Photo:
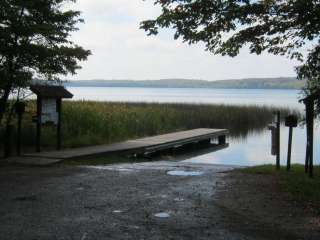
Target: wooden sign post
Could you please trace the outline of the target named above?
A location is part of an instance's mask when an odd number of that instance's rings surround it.
[[[303,99],[299,100],[305,104],[306,114],[305,120],[307,133],[306,156],[305,161],[305,172],[308,173],[310,178],[312,178],[314,174],[313,169],[313,161],[314,141],[314,128],[315,108],[315,104],[320,101],[320,89],[317,90],[311,94],[310,94]]]
[[[314,99],[310,98],[310,99],[305,100],[306,110],[306,115],[307,143],[306,150],[305,169],[306,173],[309,173],[309,177],[313,178],[313,161],[314,141]]]
[[[271,154],[272,156],[276,156],[277,154],[277,140],[276,136],[277,136],[276,132],[276,128],[275,126],[271,124],[271,125],[268,126],[268,128],[271,132]]]
[[[61,148],[62,143],[61,136],[61,122],[62,100],[64,98],[71,98],[74,96],[62,86],[33,85],[30,88],[31,91],[37,95],[37,116],[35,119],[37,126],[36,152],[41,152],[41,129],[44,124],[48,124],[56,126],[57,130],[57,143],[56,147],[59,151]]]
[[[25,112],[25,103],[23,102],[18,101],[15,105],[15,111],[17,115],[17,148],[17,155],[20,156],[21,154],[21,131],[22,121],[22,117]]]
[[[292,140],[293,128],[297,127],[298,121],[297,117],[294,115],[290,115],[286,117],[285,122],[285,126],[289,127],[289,135],[288,146],[287,163],[287,171],[289,171],[291,167],[291,158]]]
[[[277,111],[276,114],[276,118],[277,134],[277,156],[276,167],[279,171],[280,167],[280,148],[281,146],[280,147],[281,142],[280,144],[281,139],[280,134],[280,130],[281,118],[280,111]]]
[[[276,167],[279,171],[280,167],[280,126],[281,122],[280,115],[280,111],[278,111],[273,114],[275,114],[275,118],[273,123],[268,127],[271,132],[271,146],[272,144],[271,150],[271,154],[276,156]]]

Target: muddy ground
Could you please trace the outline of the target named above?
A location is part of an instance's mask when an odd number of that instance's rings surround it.
[[[248,177],[229,167],[210,165],[199,165],[161,161],[163,162],[110,165],[105,167],[59,166],[40,168],[16,167],[0,167],[0,240],[29,239],[77,239],[81,240],[98,239],[320,239],[319,220],[313,213],[306,212],[284,195],[274,194],[278,192],[277,184],[271,179],[262,178],[257,175]],[[193,176],[176,176],[182,172],[169,171],[194,171]]]

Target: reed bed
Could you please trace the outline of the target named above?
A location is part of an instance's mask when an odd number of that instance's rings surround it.
[[[196,128],[225,128],[230,130],[232,136],[237,137],[244,137],[250,132],[264,130],[268,124],[272,121],[274,111],[280,110],[283,116],[296,112],[290,109],[261,106],[246,106],[212,105],[179,104],[133,103],[117,103],[85,101],[66,101],[63,105],[62,125],[63,145],[65,148],[76,147],[100,144],[112,143],[134,138]],[[35,101],[30,101],[27,105],[27,112],[24,116],[23,125],[23,145],[27,147],[35,144],[35,124],[31,122],[31,118],[35,115]],[[54,147],[55,141],[55,131],[54,127],[43,127],[42,143],[44,147]]]

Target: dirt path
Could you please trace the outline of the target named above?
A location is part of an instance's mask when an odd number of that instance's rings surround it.
[[[261,217],[262,211],[256,215],[251,213],[256,211],[258,204],[252,205],[249,189],[244,188],[233,191],[239,177],[226,172],[230,167],[207,165],[198,165],[170,162],[111,165],[106,167],[72,167],[60,166],[45,168],[8,167],[0,169],[0,224],[1,240],[26,239],[77,239],[81,240],[98,239],[250,239],[303,239],[303,234],[293,233],[290,229],[301,219],[298,215],[284,230],[271,225],[272,219],[276,215]],[[314,235],[308,235],[306,239],[320,239],[317,231],[313,230]],[[255,198],[255,202],[261,201],[262,195]],[[178,176],[187,173],[192,172],[191,176]]]
[[[263,237],[270,239],[320,239],[320,216],[293,200],[288,194],[284,193],[280,190],[279,181],[275,176],[244,173],[237,170],[229,173],[223,178],[223,185],[219,187],[217,191],[219,198],[217,204],[228,213],[227,216],[232,216],[229,220],[227,225],[230,230],[241,232],[247,235]],[[239,221],[244,223],[239,225]]]

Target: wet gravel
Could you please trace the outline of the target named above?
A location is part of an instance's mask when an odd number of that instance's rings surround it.
[[[53,239],[70,240],[77,239],[81,240],[98,239],[230,239],[271,239],[265,233],[261,234],[261,226],[253,226],[253,231],[248,231],[247,223],[233,211],[224,206],[218,196],[217,192],[223,192],[225,180],[230,167],[171,163],[165,162],[115,165],[104,167],[82,167],[58,166],[42,168],[12,167],[4,167],[0,169],[0,240],[29,239]],[[182,176],[168,175],[168,171],[189,171],[203,173],[193,176]]]

